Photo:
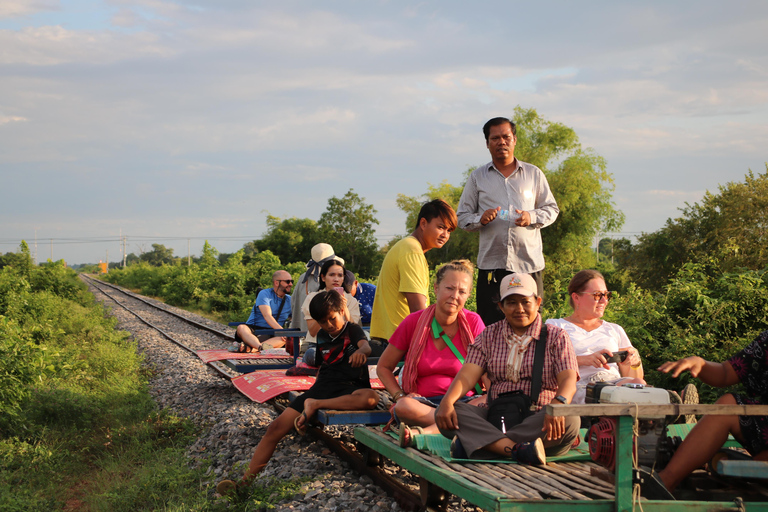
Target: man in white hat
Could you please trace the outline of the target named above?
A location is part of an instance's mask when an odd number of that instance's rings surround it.
[[[343,259],[335,255],[333,247],[326,243],[317,243],[311,250],[311,258],[306,265],[307,271],[300,276],[291,296],[292,316],[290,327],[297,328],[302,331],[308,330],[307,324],[301,309],[306,297],[311,293],[319,290],[319,276],[322,265],[330,259],[336,259],[344,263]]]

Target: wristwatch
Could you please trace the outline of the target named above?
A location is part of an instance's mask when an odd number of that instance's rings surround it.
[[[564,404],[568,404],[568,400],[563,396],[562,395],[558,395],[553,398],[558,401],[559,401]]]

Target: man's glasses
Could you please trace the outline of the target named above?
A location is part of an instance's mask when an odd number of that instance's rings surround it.
[[[293,284],[293,280],[291,279],[289,280],[280,280],[278,281],[286,283],[290,284]]]
[[[577,292],[580,294],[587,294],[592,296],[595,301],[599,301],[603,298],[606,298],[606,300],[610,300],[613,296],[613,292],[609,291],[602,292],[598,291],[594,291],[596,292]]]

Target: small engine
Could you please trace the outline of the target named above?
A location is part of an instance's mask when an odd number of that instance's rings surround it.
[[[638,435],[635,440],[634,460],[642,465],[661,467],[665,466],[680,441],[666,436],[666,418],[663,416],[638,418]],[[649,404],[670,404],[668,391],[659,388],[647,387],[637,384],[628,384],[616,386],[609,383],[600,382],[587,384],[585,403],[626,403]],[[592,460],[613,470],[615,466],[616,431],[617,423],[616,419],[611,417],[601,417],[588,430],[587,439]]]

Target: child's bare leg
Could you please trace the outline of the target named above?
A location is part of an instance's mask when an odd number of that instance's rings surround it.
[[[733,434],[738,439],[742,439],[738,416],[709,416],[705,415],[689,433],[682,444],[677,450],[665,469],[659,472],[659,476],[667,489],[673,491],[691,472],[707,463],[716,452],[723,446],[729,434]],[[735,398],[729,393],[717,400],[716,404],[736,404]]]
[[[280,440],[294,428],[294,419],[301,414],[294,409],[288,407],[269,425],[266,432],[256,447],[248,468],[243,477],[244,481],[248,482],[266,466]]]
[[[371,389],[358,389],[351,394],[329,399],[315,399],[309,398],[304,401],[304,415],[297,421],[297,425],[301,427],[320,409],[345,410],[359,410],[372,409],[377,405],[379,398],[376,392]]]

